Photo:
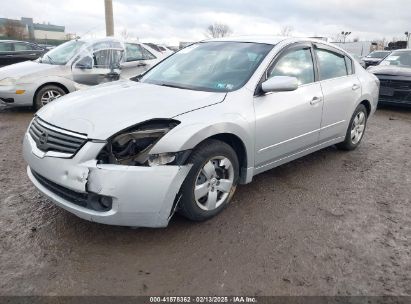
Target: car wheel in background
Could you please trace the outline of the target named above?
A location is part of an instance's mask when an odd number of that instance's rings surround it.
[[[216,140],[206,140],[194,150],[187,162],[193,165],[181,188],[182,197],[180,202],[178,211],[184,216],[193,221],[204,221],[214,216],[223,210],[232,198],[237,186],[239,175],[239,164],[237,156],[234,150],[226,143]]]
[[[365,132],[367,121],[368,116],[366,107],[361,103],[355,110],[350,122],[346,135],[344,142],[337,144],[337,147],[343,150],[353,150],[358,147],[362,140]]]
[[[66,92],[61,88],[57,86],[53,85],[47,85],[42,88],[37,92],[35,97],[34,100],[34,106],[36,110],[37,110],[44,106],[50,102],[66,94]]]

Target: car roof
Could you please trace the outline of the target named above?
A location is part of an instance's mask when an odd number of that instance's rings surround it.
[[[211,41],[232,42],[242,42],[255,43],[270,44],[275,45],[284,40],[289,39],[289,37],[273,36],[233,36],[235,37],[229,36],[231,37],[216,38],[208,39],[203,41]]]
[[[26,41],[10,40],[0,40],[0,43],[4,42],[7,43],[27,43],[34,44],[36,43]]]
[[[203,40],[207,42],[211,41],[232,42],[236,42],[257,43],[275,45],[282,43],[287,43],[308,42],[312,42],[327,45],[336,49],[341,50],[347,53],[347,52],[337,46],[333,44],[320,39],[316,39],[308,37],[295,37],[273,36],[235,36],[237,37],[232,37],[216,38]]]

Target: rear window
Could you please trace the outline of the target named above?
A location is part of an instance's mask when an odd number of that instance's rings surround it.
[[[24,43],[15,43],[14,46],[15,51],[22,51],[33,50],[33,47],[31,45]]]
[[[320,71],[320,79],[323,80],[347,76],[347,69],[346,65],[345,56],[327,50],[321,49],[317,49],[316,51],[319,63]]]

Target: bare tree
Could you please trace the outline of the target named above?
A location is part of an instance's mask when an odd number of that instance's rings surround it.
[[[20,39],[24,39],[26,36],[26,31],[25,26],[20,23],[19,21],[11,20],[7,20],[4,26],[4,32],[5,36],[9,38]]]
[[[215,23],[213,24],[208,26],[205,35],[210,38],[219,38],[229,36],[232,32],[231,28],[228,25],[220,23]]]
[[[343,42],[344,40],[344,35],[342,33],[338,33],[332,36],[332,40],[335,42]]]
[[[294,28],[292,26],[286,25],[281,27],[279,35],[282,36],[286,37],[291,36],[293,31],[294,31]]]
[[[373,40],[376,45],[376,49],[379,50],[384,50],[385,46],[386,46],[388,41],[387,40],[384,36],[382,39],[375,39]]]

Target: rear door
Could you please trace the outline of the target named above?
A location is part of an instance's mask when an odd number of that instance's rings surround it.
[[[137,43],[125,43],[126,52],[126,60],[122,63],[121,68],[122,68],[121,75],[122,78],[129,78],[137,76],[151,68],[155,64],[158,62],[157,57],[150,52],[141,45]]]
[[[0,67],[12,64],[13,62],[14,64],[13,60],[14,50],[13,43],[9,42],[0,42]]]
[[[342,52],[332,47],[320,44],[315,44],[315,52],[318,62],[320,82],[324,97],[323,113],[320,136],[320,143],[325,142],[340,137],[344,137],[355,106],[361,97],[361,84],[355,73],[352,60]]]
[[[312,45],[308,43],[295,45],[283,51],[268,70],[265,79],[277,76],[287,76],[296,77],[300,84],[297,90],[288,92],[281,92],[261,94],[254,98],[254,104],[256,119],[256,168],[263,171],[267,167],[274,166],[278,163],[318,144],[322,112],[323,98],[314,63]]]

